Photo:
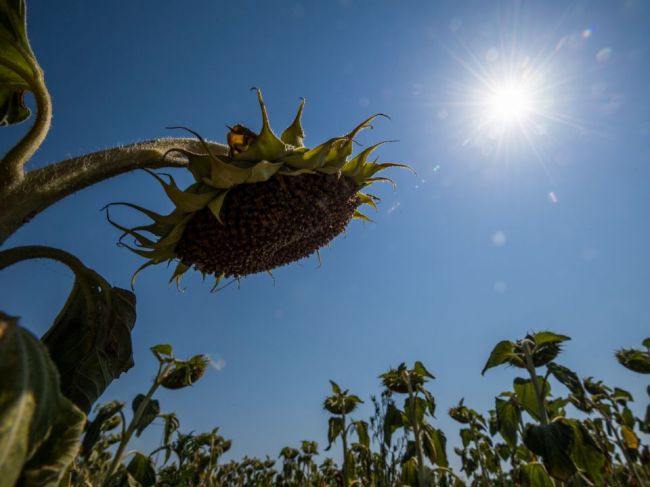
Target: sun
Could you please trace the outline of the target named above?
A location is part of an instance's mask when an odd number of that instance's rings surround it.
[[[507,80],[495,86],[487,95],[486,100],[487,110],[489,118],[499,123],[506,125],[510,125],[514,123],[523,123],[532,115],[535,102],[534,92],[525,82],[513,80]]]

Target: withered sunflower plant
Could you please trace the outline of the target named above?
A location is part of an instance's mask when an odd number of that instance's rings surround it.
[[[186,157],[194,182],[185,189],[180,189],[171,175],[160,174],[147,170],[161,185],[174,206],[172,213],[164,215],[131,203],[117,202],[106,206],[122,205],[135,209],[153,220],[150,224],[128,228],[112,220],[107,212],[108,220],[122,232],[119,243],[148,260],[135,271],[133,278],[146,267],[167,262],[178,261],[170,280],[178,285],[181,277],[192,266],[204,275],[215,276],[215,290],[223,278],[239,279],[248,275],[271,270],[313,254],[341,233],[352,219],[371,220],[357,209],[364,204],[376,208],[377,197],[361,191],[377,181],[394,183],[388,178],[376,175],[389,167],[409,168],[403,164],[370,162],[369,157],[382,142],[368,147],[352,158],[354,138],[382,113],[371,116],[345,135],[332,138],[311,149],[303,145],[304,133],[301,121],[304,104],[303,98],[293,123],[278,136],[271,129],[261,90],[256,90],[262,116],[262,128],[259,135],[241,125],[231,126],[227,138],[229,152],[225,155],[217,155],[198,133],[188,130],[198,138],[204,150],[200,153],[178,148],[169,150],[165,155],[180,153]],[[128,236],[133,236],[135,246],[129,246],[121,241]]]

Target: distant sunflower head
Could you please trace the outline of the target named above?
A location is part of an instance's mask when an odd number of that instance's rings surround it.
[[[294,121],[279,137],[272,131],[261,93],[257,90],[262,116],[262,128],[259,135],[239,124],[229,127],[227,155],[215,155],[201,137],[195,133],[204,148],[203,154],[179,149],[172,149],[186,156],[194,182],[184,190],[179,188],[173,178],[148,171],[161,185],[176,208],[170,213],[163,215],[130,203],[113,203],[134,208],[152,220],[148,225],[127,228],[109,219],[124,235],[134,237],[135,247],[126,246],[147,260],[135,273],[146,267],[166,262],[178,261],[170,281],[177,281],[191,267],[206,275],[213,275],[216,279],[215,288],[224,277],[238,278],[260,272],[269,272],[275,268],[309,256],[341,233],[352,218],[370,220],[357,208],[365,203],[375,208],[378,198],[360,190],[378,181],[392,181],[376,174],[389,167],[407,167],[401,164],[369,161],[370,154],[382,143],[372,145],[351,158],[354,137],[381,114],[366,119],[346,135],[332,138],[314,148],[305,148],[301,117],[304,106],[303,100]]]

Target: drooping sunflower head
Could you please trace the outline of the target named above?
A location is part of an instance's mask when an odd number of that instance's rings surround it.
[[[262,128],[259,135],[239,124],[228,128],[228,155],[216,155],[197,133],[205,152],[196,153],[181,149],[172,149],[186,156],[194,182],[184,190],[179,188],[173,178],[148,171],[160,183],[175,207],[171,213],[163,215],[130,203],[112,203],[134,208],[153,220],[149,225],[127,228],[109,219],[113,225],[134,238],[136,247],[125,246],[148,260],[133,275],[145,267],[165,262],[178,261],[171,279],[177,281],[191,266],[205,275],[215,275],[217,285],[223,277],[239,278],[254,273],[265,272],[311,255],[343,231],[352,218],[370,220],[357,209],[364,203],[376,208],[377,197],[360,191],[376,181],[391,181],[376,174],[389,167],[407,167],[401,164],[369,162],[370,155],[381,143],[369,147],[352,158],[353,141],[356,135],[381,114],[370,117],[345,135],[332,138],[314,148],[305,148],[301,117],[304,106],[303,100],[294,121],[279,137],[272,131],[261,93],[256,90],[262,114]]]

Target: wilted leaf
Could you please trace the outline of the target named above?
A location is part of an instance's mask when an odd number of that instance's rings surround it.
[[[566,367],[565,367],[552,362],[547,365],[548,370],[555,378],[557,380],[568,388],[573,395],[580,398],[584,396],[585,391],[576,373]]]
[[[111,286],[98,274],[85,266],[74,256],[59,249],[42,246],[26,246],[13,248],[0,252],[0,270],[23,260],[42,258],[52,259],[67,265],[75,274],[75,280],[71,293],[52,326],[42,338],[61,376],[61,392],[85,413],[89,412],[92,405],[114,379],[133,366],[131,342],[131,333],[135,320],[135,296],[132,292]]]
[[[632,429],[625,425],[620,427],[620,432],[625,444],[627,448],[635,450],[639,448],[639,439]]]
[[[147,403],[136,426],[136,436],[139,437],[142,432],[160,413],[160,406],[158,401],[150,399]],[[133,399],[132,406],[134,414],[140,407],[146,396],[139,394]]]
[[[561,421],[555,421],[545,425],[527,425],[525,430],[523,439],[526,446],[534,453],[542,457],[546,469],[551,476],[559,480],[566,480],[576,472],[576,467],[570,457],[574,439],[573,428]]]
[[[87,457],[90,453],[92,448],[99,439],[102,431],[103,431],[102,427],[106,421],[121,411],[124,405],[124,403],[120,401],[112,401],[100,407],[94,419],[87,425],[82,444],[81,451],[82,456]]]
[[[133,458],[129,463],[127,467],[127,470],[132,477],[143,487],[149,487],[155,485],[156,479],[156,472],[153,463],[151,459],[138,452],[136,452]]]
[[[82,412],[60,393],[58,374],[44,346],[30,333],[18,325],[16,319],[0,313],[0,484],[12,485],[19,480],[21,486],[29,487],[56,486],[70,463],[74,460],[78,450],[85,417]]]
[[[402,412],[398,409],[397,409],[392,403],[388,405],[384,419],[383,432],[384,430],[384,443],[390,446],[393,433],[399,428],[403,427],[404,423],[403,421]]]
[[[499,432],[510,447],[514,448],[517,444],[518,432],[518,426],[521,419],[521,413],[517,405],[511,400],[506,400],[499,398],[495,398],[496,404],[495,408],[496,412],[497,427]]]
[[[422,440],[424,451],[428,458],[432,463],[442,467],[448,467],[448,462],[446,452],[446,437],[442,431],[427,424],[425,424],[422,433]]]

